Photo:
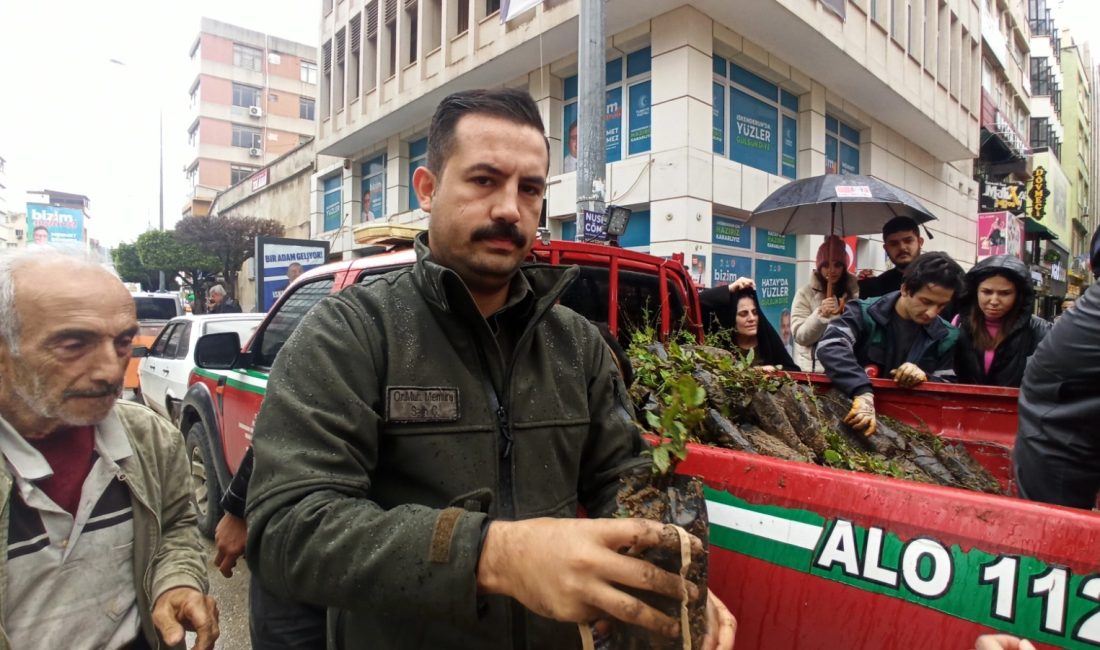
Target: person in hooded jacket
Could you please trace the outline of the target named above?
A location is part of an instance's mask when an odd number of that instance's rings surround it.
[[[798,291],[793,302],[791,327],[795,343],[794,359],[803,370],[809,372],[824,372],[824,367],[816,358],[816,345],[821,338],[829,322],[841,314],[847,301],[859,297],[859,287],[856,278],[847,271],[850,261],[844,241],[833,234],[827,238],[817,251],[815,269],[811,274],[810,282]],[[827,297],[828,285],[832,286],[831,294]]]
[[[1100,438],[1096,424],[1100,418],[1100,283],[1093,283],[1071,309],[1066,311],[1039,345],[1025,370],[1019,398],[1019,426],[1013,456],[1017,486],[1022,498],[1048,503],[1091,510],[1095,505],[1100,486]],[[1092,238],[1090,262],[1094,277],[1100,281],[1100,228]]]
[[[963,383],[1015,387],[1020,386],[1028,360],[1052,326],[1049,322],[1033,315],[1034,293],[1027,266],[1018,258],[1008,255],[996,255],[979,262],[965,276],[965,287],[958,318],[960,336],[956,347],[955,370],[959,381]]]
[[[779,334],[762,313],[752,279],[743,277],[731,284],[703,290],[699,295],[705,331],[709,334],[725,331],[731,332],[731,351],[743,354],[753,353],[753,364],[768,370],[801,371],[787,351]]]

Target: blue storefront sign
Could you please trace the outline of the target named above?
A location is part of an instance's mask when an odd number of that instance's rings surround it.
[[[631,214],[626,231],[619,239],[619,247],[635,249],[648,249],[650,242],[650,211],[635,211]],[[606,237],[602,235],[604,216],[593,213],[586,225],[586,233],[593,233],[600,232],[599,237],[592,234],[587,235],[588,239],[594,241],[606,241]],[[576,225],[574,220],[561,222],[562,229],[561,240],[566,241],[574,241],[576,237]]]
[[[757,259],[756,264],[756,272],[754,277],[757,294],[761,309],[764,315],[777,332],[781,331],[782,314],[785,310],[789,313],[795,292],[796,272],[796,267],[794,263],[779,262]]]
[[[725,154],[725,86],[717,82],[713,83],[712,124],[712,149],[714,153]]]
[[[715,253],[713,257],[713,263],[712,286],[721,286],[729,284],[741,277],[752,277],[752,258],[743,256],[737,256]]]
[[[323,185],[323,231],[327,232],[335,230],[340,227],[341,221],[341,187],[342,177],[338,175],[324,180]]]
[[[797,241],[795,235],[783,235],[766,230],[757,228],[756,231],[756,251],[764,254],[795,258]]]
[[[80,244],[84,242],[84,215],[82,210],[35,203],[28,203],[26,207],[27,211],[27,229],[26,234],[29,242],[40,245],[51,244]]]
[[[784,115],[782,119],[783,127],[782,144],[782,175],[788,178],[796,178],[797,148],[797,120],[791,116]]]
[[[730,92],[730,109],[731,159],[772,174],[777,174],[776,138],[778,123],[778,108],[733,87]]]
[[[328,257],[329,245],[328,241],[304,240],[261,236],[256,238],[256,247],[255,258],[257,262],[257,311],[265,312],[269,310],[291,282],[302,273],[325,263]]]
[[[622,88],[618,87],[607,91],[606,96],[605,125],[606,163],[622,160],[622,135],[623,93]]]
[[[744,226],[743,222],[735,219],[714,215],[712,229],[712,244],[747,249],[751,249],[751,229]]]
[[[628,153],[633,154],[649,151],[650,147],[651,127],[651,83],[647,81],[629,87],[630,112]]]

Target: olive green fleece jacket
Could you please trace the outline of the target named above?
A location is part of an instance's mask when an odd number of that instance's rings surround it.
[[[507,313],[494,320],[515,345],[508,359],[457,274],[432,262],[422,235],[416,266],[372,279],[323,300],[303,320],[277,358],[255,429],[255,463],[247,506],[249,564],[267,586],[282,595],[330,607],[330,647],[379,650],[413,648],[579,648],[577,628],[537,617],[508,598],[478,596],[475,571],[485,518],[574,517],[579,504],[595,516],[612,513],[620,475],[641,465],[644,444],[633,424],[630,403],[606,345],[588,320],[555,303],[578,270],[529,265],[517,279]],[[527,291],[517,304],[516,287]]]
[[[118,462],[132,497],[134,542],[133,547],[134,578],[142,631],[153,649],[168,647],[160,641],[152,620],[152,608],[159,596],[171,588],[190,587],[208,594],[208,581],[205,555],[197,527],[197,514],[192,496],[190,476],[182,435],[169,422],[146,407],[120,400],[100,427],[122,425],[134,454]],[[12,478],[5,463],[0,460],[0,532],[0,612],[6,585],[7,534]],[[0,650],[8,650],[7,638],[0,634]]]

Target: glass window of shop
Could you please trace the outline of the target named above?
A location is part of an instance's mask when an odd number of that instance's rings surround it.
[[[367,222],[383,218],[385,214],[385,178],[386,156],[382,154],[363,162],[361,168],[361,209],[360,222]]]
[[[416,169],[421,166],[426,166],[428,143],[427,136],[422,138],[409,142],[408,189],[408,198],[409,210],[414,210],[420,207],[419,201],[413,185],[413,175]]]
[[[859,130],[845,123],[832,115],[826,114],[826,139],[825,144],[826,166],[826,173],[860,174],[860,135]]]
[[[771,174],[793,179],[797,177],[797,128],[798,100],[795,95],[733,63],[720,56],[713,56],[713,121],[712,144],[713,151],[741,163]]]

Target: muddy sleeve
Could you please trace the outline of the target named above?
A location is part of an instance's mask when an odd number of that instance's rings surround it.
[[[613,362],[608,346],[603,343],[594,327],[589,326],[588,367],[592,369],[589,374],[588,387],[590,427],[583,454],[578,499],[591,517],[612,517],[616,508],[615,498],[620,485],[620,478],[623,474],[647,465],[649,460],[640,453],[647,447],[635,422],[633,409],[625,386]]]
[[[354,611],[429,611],[439,618],[472,624],[476,621],[476,561],[484,514],[452,508],[443,510],[412,504],[384,509],[370,499],[371,482],[377,471],[381,416],[377,409],[384,367],[385,332],[370,324],[378,320],[369,307],[339,295],[325,299],[306,315],[276,359],[255,428],[255,463],[246,510],[248,529],[247,553],[249,564],[266,587],[277,594],[302,602]]]
[[[872,383],[858,361],[856,350],[860,340],[865,336],[862,309],[860,301],[850,301],[841,315],[830,322],[817,346],[817,356],[829,377],[845,395],[851,397],[871,390]]]

